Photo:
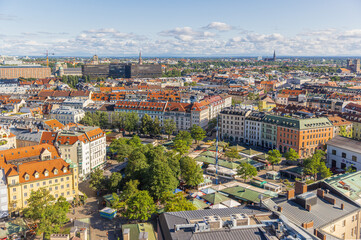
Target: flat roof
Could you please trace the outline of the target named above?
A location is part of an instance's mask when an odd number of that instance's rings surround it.
[[[353,139],[340,136],[337,136],[327,142],[326,144],[332,146],[342,148],[346,150],[347,150],[361,154],[361,141],[355,140]]]

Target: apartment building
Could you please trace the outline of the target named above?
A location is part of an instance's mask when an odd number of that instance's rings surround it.
[[[351,168],[357,171],[361,171],[361,141],[348,138],[339,136],[337,136],[327,142],[327,166],[331,168],[337,168],[347,170],[345,169]]]
[[[220,124],[219,124],[221,129],[220,134],[222,139],[233,142],[233,141],[237,142],[241,142],[245,141],[245,118],[253,111],[246,109],[242,109],[238,107],[230,107],[232,108],[227,108],[223,110],[220,114]]]
[[[327,117],[331,122],[334,127],[334,134],[332,135],[336,136],[341,134],[345,134],[350,137],[352,137],[352,123],[343,118],[340,117],[336,115],[332,116],[329,116]]]
[[[261,130],[261,146],[268,149],[275,149],[277,146],[277,126],[274,122],[273,115],[265,115],[265,116],[262,121]]]
[[[47,144],[39,145],[0,151],[0,167],[5,170],[8,199],[8,209],[9,213],[13,214],[20,211],[27,206],[27,201],[32,191],[36,191],[40,188],[47,188],[55,198],[62,196],[71,201],[78,193],[78,166],[70,161],[66,161],[61,158],[54,146]]]
[[[229,108],[222,111],[220,115],[222,126],[221,135],[222,139],[234,142],[242,142],[271,149],[279,149],[280,152],[286,152],[291,148],[297,151],[302,158],[307,157],[314,153],[317,149],[321,149],[329,139],[334,136],[333,124],[325,117],[314,118],[286,117],[262,113],[263,112],[252,112],[249,110],[245,110],[234,108]]]
[[[67,106],[63,106],[59,108],[54,110],[51,110],[50,115],[50,117],[55,119],[59,121],[60,123],[64,124],[73,123],[77,123],[81,121],[81,120],[85,115],[85,111],[81,109],[75,109],[71,107]]]
[[[277,116],[273,116],[274,119],[277,126],[277,148],[282,153],[286,152],[291,148],[297,151],[302,158],[310,156],[318,149],[322,149],[323,147],[329,139],[333,138],[333,126],[331,122],[325,117],[317,118],[305,118],[307,119],[285,117]]]
[[[0,125],[0,150],[4,150],[12,148],[16,148],[17,147],[16,136],[13,134],[11,132],[9,128],[3,126],[2,128]]]
[[[57,132],[44,132],[41,140],[41,144],[53,144],[58,150],[61,157],[66,160],[70,160],[79,167],[79,176],[82,181],[90,175],[91,171],[104,165],[106,158],[106,137],[103,131],[98,127],[89,127],[80,125],[78,126],[70,127],[69,129]]]
[[[262,138],[262,121],[265,116],[265,113],[256,111],[252,111],[249,115],[245,117],[245,133],[244,135],[245,143],[252,145],[258,146],[262,145],[261,136]]]
[[[51,70],[49,67],[35,66],[2,66],[4,67],[0,67],[0,79],[12,79],[21,77],[24,78],[47,78],[51,77]]]

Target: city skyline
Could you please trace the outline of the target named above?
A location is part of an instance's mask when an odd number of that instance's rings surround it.
[[[276,1],[271,3],[267,1],[227,1],[221,5],[215,1],[199,1],[195,3],[190,1],[183,1],[182,4],[159,1],[152,2],[142,1],[123,2],[113,1],[98,2],[94,1],[64,1],[58,5],[44,1],[0,1],[0,55],[20,55],[41,56],[47,49],[57,56],[89,56],[93,55],[121,57],[136,56],[140,50],[144,56],[189,56],[194,57],[260,56],[271,56],[275,49],[278,56],[361,56],[361,28],[356,24],[361,21],[361,16],[357,13],[361,8],[361,3],[357,1],[345,1],[342,8],[336,1],[298,2]]]

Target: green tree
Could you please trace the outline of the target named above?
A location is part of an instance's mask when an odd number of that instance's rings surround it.
[[[119,138],[121,139],[114,139],[111,143],[109,147],[112,154],[115,155],[117,160],[121,162],[128,158],[134,149],[134,148],[131,143],[129,146],[128,141],[128,140],[124,138]]]
[[[133,132],[137,130],[138,129],[139,117],[137,113],[133,112],[126,114],[125,129],[126,130],[129,132]]]
[[[69,211],[70,205],[65,198],[61,196],[57,200],[51,195],[49,191],[44,188],[40,188],[40,189],[36,191],[32,191],[30,196],[28,200],[28,207],[24,209],[23,213],[25,217],[30,219],[38,223],[37,233],[44,233],[45,237],[49,237],[52,233],[59,233],[60,229],[68,220],[66,215]]]
[[[282,156],[280,152],[276,149],[272,149],[274,150],[270,150],[268,153],[267,161],[272,165],[272,169],[274,170],[274,166],[275,164],[279,164],[281,162],[281,158]]]
[[[231,148],[231,149],[225,152],[225,156],[231,159],[239,159],[240,157],[240,156],[236,148]]]
[[[328,177],[331,176],[331,171],[327,168],[324,160],[325,152],[321,150],[316,150],[315,154],[311,157],[306,159],[304,162],[304,171],[306,174],[313,175],[314,179],[317,180],[318,178],[318,174],[320,174],[322,178]]]
[[[190,133],[187,131],[180,131],[176,136],[174,140],[174,141],[178,140],[182,140],[185,141],[186,145],[189,146],[192,144],[193,139],[191,133]]]
[[[130,181],[126,182],[123,188],[122,194],[123,194],[124,199],[127,199],[139,192],[138,185],[139,187],[140,182],[137,180],[128,180]]]
[[[150,195],[154,197],[154,199],[160,199],[163,193],[169,191],[173,192],[177,187],[179,182],[178,181],[173,174],[172,170],[170,168],[166,162],[158,160],[155,160],[151,165],[149,171],[148,190],[150,194]]]
[[[152,133],[153,121],[151,117],[147,114],[146,114],[142,117],[141,121],[140,132],[145,135],[150,135]]]
[[[148,191],[139,191],[128,199],[126,202],[126,209],[124,215],[127,219],[134,220],[147,221],[156,210],[156,208],[154,202],[152,198],[149,194]]]
[[[120,183],[122,179],[122,174],[118,172],[113,172],[110,177],[108,183],[109,181],[109,190],[112,192],[116,192],[118,188],[119,190]]]
[[[244,179],[244,182],[246,182],[248,178],[251,178],[257,176],[257,170],[254,166],[250,164],[245,162],[241,162],[237,169],[237,175],[238,175]]]
[[[187,157],[183,157],[180,161],[181,172],[181,176],[187,185],[194,187],[203,182],[204,180],[203,176],[203,172],[201,168],[193,158]]]
[[[177,129],[176,124],[176,122],[172,119],[168,119],[164,121],[163,128],[164,132],[168,135],[168,140],[170,139],[170,135],[174,133],[173,132]]]
[[[204,130],[199,126],[194,124],[191,128],[190,130],[192,138],[197,142],[195,143],[197,143],[202,140],[206,137],[206,133],[205,130]]]
[[[128,179],[132,179],[134,180],[138,179],[141,183],[145,183],[146,182],[141,180],[146,177],[148,171],[149,165],[146,157],[141,151],[135,150],[129,155],[128,162],[128,163],[125,170],[126,175]]]
[[[180,169],[180,162],[181,156],[178,152],[174,151],[169,151],[165,153],[165,154],[167,161],[169,167],[171,168],[174,175],[178,180],[179,177],[181,172]]]
[[[103,170],[99,168],[98,168],[91,172],[90,176],[89,187],[94,190],[100,190],[104,189],[104,186],[105,178],[103,174]]]
[[[87,126],[91,126],[95,125],[94,123],[90,112],[86,112],[84,117],[83,118],[80,122],[82,124]]]
[[[173,147],[175,151],[179,152],[179,154],[183,155],[189,151],[190,147],[187,143],[187,141],[186,140],[176,139],[173,143]]]
[[[152,123],[151,127],[151,131],[150,132],[151,136],[158,136],[161,132],[161,124],[158,118],[156,117]]]
[[[353,137],[352,136],[352,130],[351,128],[348,132],[346,126],[340,126],[340,134],[339,132],[340,136],[346,137],[349,138]]]
[[[289,161],[296,161],[300,158],[298,153],[292,148],[290,148],[288,152],[285,153],[285,158]]]
[[[180,193],[174,194],[170,192],[165,192],[162,196],[161,201],[163,205],[164,203],[164,208],[165,212],[171,212],[184,211],[188,211],[197,210],[197,208],[182,195],[184,194]]]

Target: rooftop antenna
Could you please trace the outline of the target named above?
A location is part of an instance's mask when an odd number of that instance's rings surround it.
[[[219,143],[218,145],[219,139],[219,120],[218,122],[219,117],[217,114],[217,120],[216,135],[216,175],[215,173],[216,177],[216,185],[218,185],[218,147]]]

